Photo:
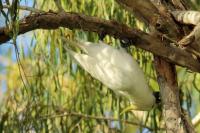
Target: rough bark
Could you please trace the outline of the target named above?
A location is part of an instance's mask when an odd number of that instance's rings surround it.
[[[168,133],[178,133],[176,132],[185,133],[194,133],[195,131],[190,119],[188,119],[188,116],[180,106],[179,91],[177,80],[175,67],[174,65],[167,62],[158,57],[155,56],[155,60],[154,60],[157,73],[157,77],[159,85],[160,85],[160,89],[163,108],[163,113],[166,124],[167,130]],[[174,7],[174,8],[179,9],[177,8],[184,10],[186,7],[185,2],[180,0],[174,0],[170,1]],[[185,36],[177,32],[178,36]]]
[[[161,98],[162,102],[162,107],[165,124],[167,133],[191,133],[195,132],[193,127],[192,126],[189,121],[182,112],[180,105],[179,92],[176,76],[176,71],[174,65],[171,64],[162,59],[162,58],[154,56],[155,60],[154,59],[158,82],[160,87]]]
[[[164,120],[166,124],[166,126],[167,132],[178,133],[183,133],[184,131],[183,125],[181,122],[181,112],[179,100],[179,95],[177,89],[178,89],[177,84],[176,78],[176,74],[174,66],[169,63],[168,63],[159,57],[157,57],[155,56],[154,58],[157,75],[158,82],[160,86],[160,90],[162,103],[163,109]]]

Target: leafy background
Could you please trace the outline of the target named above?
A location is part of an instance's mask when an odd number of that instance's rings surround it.
[[[0,125],[0,132],[63,132],[95,132],[99,133],[122,132],[128,133],[139,132],[163,132],[163,122],[160,109],[159,107],[148,112],[134,111],[124,111],[131,105],[127,99],[118,96],[98,81],[94,79],[86,72],[74,63],[62,47],[64,44],[61,38],[66,36],[70,39],[77,39],[98,42],[99,38],[97,34],[80,30],[71,30],[64,28],[60,28],[56,30],[37,30],[29,32],[16,38],[0,46]],[[148,32],[148,28],[143,23],[139,21],[132,15],[124,10],[113,0],[61,0],[62,7],[68,12],[77,12],[92,16],[96,16],[108,20],[116,20],[131,27],[138,28],[144,31]],[[199,102],[200,97],[199,93],[200,89],[200,75],[192,72],[184,68],[177,67],[178,81],[181,94],[182,107],[189,112],[190,117],[194,117],[200,110]],[[136,59],[145,73],[148,82],[151,89],[158,91],[159,89],[153,64],[153,58],[152,54],[131,46],[128,50],[131,55]],[[58,10],[54,0],[20,0],[18,4],[35,8],[46,11],[53,10]],[[12,9],[3,9],[0,15],[0,27],[5,26],[13,23],[17,24],[18,20],[30,14],[30,11],[17,10],[17,19],[12,21],[13,13]],[[105,42],[115,47],[119,47],[120,41],[106,35]],[[188,0],[194,9],[198,10],[200,5],[200,1],[196,0]],[[20,62],[16,57],[17,53],[13,44],[15,40],[19,51]],[[1,1],[4,6],[8,0]],[[200,126],[195,127],[200,131]],[[14,3],[12,0],[10,4]]]

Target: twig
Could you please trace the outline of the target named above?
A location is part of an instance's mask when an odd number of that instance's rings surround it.
[[[19,6],[18,8],[22,10],[25,10],[38,13],[43,12],[45,11],[31,7],[25,6]],[[9,5],[3,5],[3,8],[11,8],[11,6]]]
[[[196,49],[185,47],[185,50],[192,53],[199,58],[200,58],[200,53],[195,50]],[[166,39],[170,41],[175,45],[178,46],[182,46],[178,43],[180,42],[177,42],[171,38],[164,34],[161,35],[160,33],[161,37],[162,36]]]
[[[108,117],[94,116],[84,114],[73,112],[67,113],[69,112],[66,112],[62,114],[55,114],[47,115],[40,117],[40,120],[49,119],[57,118],[58,117],[73,116],[80,117],[84,119],[91,119],[111,121],[117,121],[127,124],[135,125],[140,126],[144,128],[146,128],[150,130],[151,131],[155,130],[154,129],[143,124],[139,123],[126,120],[122,120],[115,118]],[[165,128],[158,128],[158,130],[165,130]]]

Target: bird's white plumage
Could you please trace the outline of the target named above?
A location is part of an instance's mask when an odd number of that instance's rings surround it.
[[[102,82],[105,85],[111,89],[116,93],[126,97],[126,98],[130,99],[132,103],[134,108],[140,110],[147,110],[151,109],[155,102],[155,97],[154,97],[152,92],[149,88],[146,81],[143,73],[136,61],[123,49],[122,48],[118,49],[116,49],[102,42],[96,44],[89,42],[70,42],[82,49],[85,53],[77,53],[67,48],[66,48],[69,53],[83,68],[95,78]]]

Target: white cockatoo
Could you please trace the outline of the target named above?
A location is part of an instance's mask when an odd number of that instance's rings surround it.
[[[127,98],[131,101],[132,105],[131,104],[132,109],[139,110],[150,110],[153,106],[154,105],[156,100],[153,94],[152,90],[150,90],[144,76],[143,72],[137,63],[123,48],[117,49],[102,42],[97,43],[87,42],[67,41],[67,43],[68,43],[77,47],[78,46],[82,51],[83,49],[83,53],[78,53],[66,47],[65,48],[67,51],[82,68],[86,71],[91,74],[91,76],[97,79],[103,83],[103,84],[111,89],[116,93]]]

